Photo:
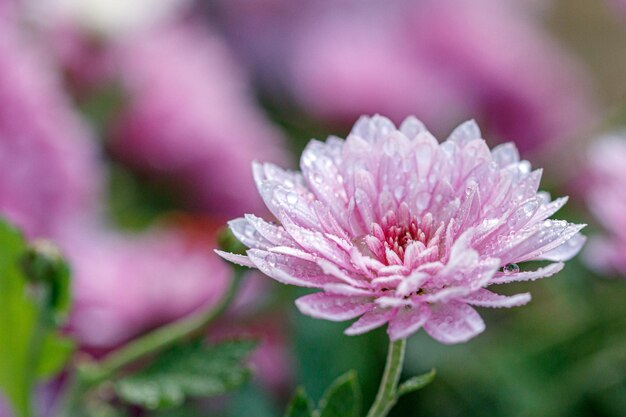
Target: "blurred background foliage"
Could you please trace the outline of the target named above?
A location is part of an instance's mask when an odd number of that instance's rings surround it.
[[[502,292],[531,291],[534,301],[524,308],[482,312],[488,327],[483,335],[463,345],[442,346],[421,332],[409,341],[405,377],[437,368],[436,380],[424,389],[401,399],[391,416],[614,417],[626,416],[626,281],[620,276],[602,276],[588,268],[579,257],[568,264],[558,276],[538,282],[511,285]],[[179,409],[150,412],[138,409],[118,407],[131,415],[183,417],[204,415],[269,417],[281,415],[296,385],[303,386],[316,401],[336,377],[353,368],[358,372],[366,408],[376,393],[387,348],[387,335],[380,330],[355,338],[341,334],[346,325],[311,319],[298,313],[292,302],[303,290],[281,286],[265,278],[262,294],[253,293],[255,309],[234,313],[237,318],[218,325],[215,334],[229,334],[232,328],[252,329],[265,341],[267,325],[254,320],[266,316],[272,333],[280,333],[279,352],[257,368],[257,373],[279,371],[278,383],[269,383],[260,375],[238,391],[216,401],[196,400]],[[102,211],[110,228],[134,234],[172,225],[201,229],[209,222],[213,230],[230,218],[258,208],[257,202],[216,208],[204,201],[188,201],[189,193],[204,187],[217,199],[227,199],[234,182],[221,183],[222,179],[234,177],[248,189],[252,183],[249,160],[262,158],[252,149],[242,165],[222,163],[209,158],[201,163],[219,165],[216,170],[195,176],[183,170],[160,170],[159,164],[133,159],[119,141],[118,124],[134,94],[124,90],[120,80],[94,83],[71,59],[64,63],[64,87],[94,134],[105,173]],[[619,1],[558,0],[519,0],[515,14],[530,14],[534,25],[540,26],[546,43],[558,42],[589,80],[591,119],[548,147],[551,137],[543,138],[541,146],[526,148],[523,154],[536,166],[544,166],[544,187],[555,196],[571,194],[570,204],[556,217],[589,224],[587,236],[603,232],[586,207],[580,177],[584,172],[585,150],[597,135],[626,125],[626,11],[621,15]],[[267,156],[293,167],[308,139],[345,135],[354,119],[348,112],[331,119],[290,90],[283,53],[264,60],[257,55],[283,47],[275,42],[289,36],[291,25],[312,24],[299,16],[298,7],[305,13],[333,13],[332,6],[284,5],[281,0],[217,1],[196,1],[181,21],[209,28],[229,57],[238,64],[249,95],[255,124],[261,119],[270,126],[261,136],[285,138],[260,147],[283,147],[289,150]],[[220,134],[212,151],[219,159],[223,148],[248,146],[256,140],[254,127]],[[467,117],[490,120],[489,110],[469,107],[434,126],[438,134]],[[169,122],[168,108],[147,122],[157,124],[153,130],[145,129],[147,143],[168,125],[158,126],[159,116]],[[209,114],[228,100],[218,95],[202,110]],[[365,56],[362,62],[353,62],[354,78],[362,66],[374,65]],[[98,356],[101,348],[86,345],[85,352]],[[139,72],[139,79],[152,81],[150,71]],[[309,65],[321,65],[317,72],[324,73],[327,63],[312,61]],[[167,56],[151,65],[168,67]],[[502,132],[487,130],[485,137],[499,137]],[[183,101],[174,105],[182,108],[199,106]],[[537,111],[548,113],[561,110],[548,106]],[[153,323],[135,331],[134,336],[157,324]],[[190,130],[201,129],[191,117]],[[529,50],[528,62],[539,59]],[[81,65],[94,65],[89,56]],[[496,25],[491,36],[500,36]],[[238,135],[252,136],[245,142]]]

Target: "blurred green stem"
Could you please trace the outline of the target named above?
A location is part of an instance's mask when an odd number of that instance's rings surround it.
[[[402,371],[405,353],[406,343],[405,338],[397,341],[391,341],[389,347],[385,369],[376,398],[369,411],[366,417],[385,417],[396,403],[398,398],[397,388],[400,377]]]
[[[69,387],[63,411],[61,415],[65,417],[75,416],[82,397],[92,388],[112,377],[127,366],[143,358],[160,352],[170,347],[185,338],[197,336],[201,336],[208,325],[224,312],[233,301],[245,270],[239,267],[234,269],[234,276],[226,292],[217,305],[209,309],[156,329],[153,331],[130,342],[98,362],[89,361],[78,365],[73,385]]]

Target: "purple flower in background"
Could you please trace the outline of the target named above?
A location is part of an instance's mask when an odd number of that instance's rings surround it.
[[[268,89],[280,89],[291,96],[308,112],[321,119],[347,126],[360,115],[379,112],[398,122],[414,113],[438,131],[444,132],[471,115],[476,116],[494,140],[514,140],[522,152],[538,151],[560,139],[574,136],[593,119],[594,105],[590,97],[589,80],[581,66],[541,27],[534,12],[537,6],[518,1],[484,0],[361,1],[311,2],[292,0],[227,0],[219,8],[226,22],[224,29],[244,56],[251,57]]]
[[[69,100],[64,93],[53,64],[8,21],[1,18],[2,34],[0,38],[0,161],[4,171],[0,179],[0,212],[23,229],[29,237],[52,235],[66,219],[80,217],[93,210],[95,196],[100,192],[100,167],[91,133],[73,111]]]
[[[589,175],[591,182],[586,189],[588,206],[597,219],[607,232],[606,236],[596,236],[590,241],[585,254],[586,261],[594,268],[604,272],[619,273],[626,276],[626,167],[624,163],[626,156],[626,131],[618,134],[601,138],[594,144],[589,154]]]
[[[326,142],[311,141],[301,157],[302,173],[283,170],[271,164],[254,164],[254,175],[259,191],[268,207],[281,224],[271,223],[252,215],[232,221],[231,230],[249,249],[246,256],[220,252],[221,256],[236,263],[257,268],[279,282],[323,290],[297,299],[296,305],[305,315],[336,321],[360,318],[345,331],[351,335],[363,333],[387,323],[391,340],[406,338],[422,327],[434,338],[443,343],[462,343],[483,331],[484,323],[473,307],[512,307],[527,303],[531,299],[528,293],[505,297],[485,288],[491,285],[537,279],[555,274],[582,246],[584,239],[579,233],[583,226],[549,218],[566,202],[566,197],[551,201],[548,193],[538,192],[541,170],[532,171],[528,161],[520,161],[514,144],[503,144],[490,151],[474,121],[462,124],[441,144],[413,117],[406,119],[398,130],[386,117],[360,118],[346,140],[331,136]],[[537,270],[520,271],[517,263],[531,260],[545,260],[553,262]]]
[[[626,0],[608,0],[610,5],[611,6],[618,12],[620,17],[624,19],[626,19]]]
[[[294,48],[293,87],[297,98],[309,109],[320,117],[353,120],[359,115],[380,111],[399,121],[407,115],[415,113],[427,122],[445,128],[471,114],[477,114],[483,126],[498,140],[514,140],[522,152],[542,149],[556,139],[571,137],[592,120],[588,79],[583,76],[579,65],[518,6],[497,0],[457,1],[428,0],[413,3],[381,16],[381,12],[373,9],[371,14],[353,13],[349,16],[332,16],[303,34]]]
[[[207,30],[192,25],[187,27],[169,27],[132,40],[120,46],[113,63],[121,77],[127,100],[120,116],[112,145],[119,157],[140,170],[180,184],[186,191],[185,196],[193,206],[216,214],[231,215],[262,208],[262,204],[251,181],[245,175],[252,160],[258,158],[281,162],[287,161],[287,155],[281,135],[263,116],[260,110],[254,105],[252,96],[246,87],[245,78],[220,39]]]
[[[70,230],[58,240],[73,267],[74,291],[73,308],[70,319],[69,330],[83,348],[96,353],[109,350],[144,332],[180,318],[201,308],[208,308],[219,301],[231,280],[231,269],[212,254],[210,250],[216,243],[206,236],[200,239],[183,232],[174,230],[154,230],[141,235],[126,235],[96,228],[79,227]]]

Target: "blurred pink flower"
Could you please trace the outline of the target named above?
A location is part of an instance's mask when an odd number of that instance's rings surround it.
[[[586,187],[588,205],[597,219],[607,232],[606,236],[596,236],[590,241],[585,253],[585,260],[594,268],[604,272],[619,273],[626,276],[626,167],[623,162],[626,158],[626,131],[614,135],[601,138],[595,142],[589,153],[589,170],[591,181]]]
[[[2,394],[0,392],[0,417],[12,417],[13,415],[10,408],[8,403]]]
[[[620,17],[624,19],[626,18],[626,0],[609,0],[609,4],[613,7],[613,9],[617,11]]]
[[[92,209],[100,188],[100,168],[95,146],[91,133],[73,111],[71,103],[64,93],[53,63],[14,26],[0,18],[3,33],[0,37],[0,162],[3,168],[3,174],[0,178],[0,212],[10,220],[23,228],[29,237],[53,235],[65,219],[79,217]]]
[[[63,250],[73,269],[73,308],[68,328],[83,350],[98,356],[149,330],[215,304],[222,297],[231,277],[231,269],[210,250],[215,247],[215,227],[206,228],[198,222],[177,222],[174,226],[137,235],[124,234],[101,222],[104,175],[91,132],[82,123],[62,89],[59,69],[40,47],[56,46],[26,40],[3,12],[0,1],[0,22],[4,24],[0,38],[0,159],[6,171],[0,180],[0,213],[25,229],[30,237],[43,236],[53,239]],[[265,124],[245,95],[234,66],[219,61],[226,54],[217,40],[180,28],[162,35],[166,54],[172,52],[190,64],[177,62],[171,66],[176,72],[149,75],[152,69],[132,61],[129,50],[123,49],[124,63],[138,71],[130,75],[140,83],[153,81],[156,91],[131,83],[140,93],[136,117],[150,116],[142,111],[172,110],[174,122],[160,127],[181,129],[190,135],[180,137],[171,131],[151,139],[172,140],[160,146],[182,150],[178,158],[190,158],[196,163],[218,161],[223,168],[216,175],[229,173],[228,178],[209,178],[189,185],[201,189],[206,181],[213,183],[215,196],[204,190],[202,197],[211,200],[241,192],[235,175],[242,165],[247,172],[253,155],[284,161],[287,157],[279,147],[280,137]],[[289,374],[287,361],[277,364],[275,358],[288,350],[275,322],[266,333],[261,323],[254,323],[254,333],[264,335],[264,344],[257,356],[263,379],[273,387],[284,385]],[[91,45],[88,38],[69,31],[68,38],[79,42],[76,65],[90,63],[97,67],[85,78],[100,84],[110,78],[114,45]],[[197,106],[179,106],[177,100],[193,100],[194,83],[200,79],[201,92],[210,93],[207,103],[199,94],[195,96]],[[152,54],[149,38],[134,45],[146,58]],[[251,180],[251,196],[241,198],[246,208],[253,209],[257,205],[247,202],[259,199]],[[246,292],[257,301],[266,294],[258,287]],[[265,149],[266,142],[256,141],[275,141],[276,148]],[[166,100],[149,108],[151,98]],[[232,150],[231,133],[240,147]],[[225,190],[219,190],[218,182],[231,185]],[[235,120],[235,112],[240,110],[244,119]],[[154,143],[148,140],[148,151]],[[202,158],[196,162],[194,153]]]
[[[191,25],[163,29],[121,44],[114,64],[122,79],[127,101],[122,111],[112,146],[120,157],[142,171],[160,176],[171,182],[178,182],[185,190],[184,195],[194,207],[225,215],[258,209],[263,206],[247,174],[251,160],[258,158],[286,162],[287,156],[281,136],[255,106],[251,92],[247,90],[245,78],[221,41],[209,31]]]
[[[587,79],[578,64],[526,13],[519,12],[521,7],[497,0],[468,1],[426,0],[401,7],[380,17],[380,11],[374,10],[369,14],[333,15],[324,22],[317,22],[303,34],[294,48],[293,71],[293,88],[299,101],[318,116],[328,119],[354,120],[358,115],[375,111],[387,112],[395,120],[400,120],[409,114],[415,113],[438,128],[449,128],[451,124],[472,114],[477,114],[482,123],[497,140],[513,140],[523,152],[541,149],[556,139],[571,137],[592,120],[593,114]]]
[[[501,145],[489,151],[475,122],[462,123],[441,145],[416,118],[407,118],[398,130],[387,118],[376,116],[359,120],[346,140],[330,137],[327,142],[311,141],[301,157],[302,173],[283,170],[271,164],[254,164],[254,175],[258,188],[272,214],[281,222],[279,226],[249,214],[230,223],[231,230],[249,249],[246,256],[218,252],[223,257],[236,263],[257,268],[279,282],[324,290],[298,299],[295,305],[306,315],[340,322],[361,316],[345,332],[351,335],[363,333],[387,323],[389,336],[394,340],[408,337],[422,327],[434,338],[443,343],[462,343],[483,331],[484,323],[473,307],[512,307],[527,303],[531,299],[528,293],[504,297],[485,288],[491,285],[547,277],[559,271],[564,261],[577,254],[585,240],[578,232],[583,226],[548,218],[566,202],[566,197],[551,202],[547,193],[538,192],[541,170],[532,171],[528,161],[520,161],[514,144]],[[554,262],[537,270],[519,272],[516,262],[545,260]]]
[[[80,227],[67,232],[59,241],[71,263],[74,274],[74,303],[68,330],[78,341],[82,347],[96,353],[109,350],[144,332],[180,318],[200,308],[207,308],[218,301],[224,293],[231,278],[231,269],[209,250],[215,247],[214,239],[192,237],[186,232],[171,229],[154,230],[141,235],[126,235],[96,228]]]
[[[492,0],[350,1],[323,2],[288,0],[224,0],[219,10],[226,20],[224,29],[243,56],[251,57],[268,89],[281,89],[291,94],[304,109],[318,118],[347,126],[361,114],[380,112],[398,122],[408,115],[416,114],[438,132],[446,132],[460,121],[475,115],[495,140],[515,141],[522,152],[539,151],[559,139],[572,137],[594,119],[595,107],[590,96],[589,79],[580,65],[541,25],[536,15],[541,2]]]

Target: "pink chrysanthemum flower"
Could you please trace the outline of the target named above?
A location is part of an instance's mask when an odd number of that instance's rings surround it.
[[[484,331],[484,322],[473,307],[511,307],[525,304],[531,299],[528,293],[504,296],[487,289],[489,285],[537,279],[555,274],[563,267],[563,262],[579,251],[585,239],[578,233],[583,226],[548,218],[566,202],[566,197],[551,201],[548,193],[538,192],[541,170],[532,171],[528,161],[520,161],[514,144],[503,144],[490,151],[474,121],[463,123],[441,144],[413,117],[406,119],[398,129],[385,117],[360,118],[346,140],[331,136],[326,142],[311,141],[301,157],[302,173],[285,171],[271,164],[254,164],[254,177],[265,203],[281,224],[272,224],[250,214],[229,223],[232,231],[249,249],[246,256],[220,252],[221,256],[236,263],[257,268],[279,282],[324,290],[298,299],[295,303],[303,314],[334,321],[342,321],[361,317],[345,331],[350,335],[363,333],[388,323],[388,334],[392,340],[406,338],[422,327],[434,338],[443,343],[462,343]],[[520,271],[516,263],[531,260],[545,260],[554,262],[534,271]]]

